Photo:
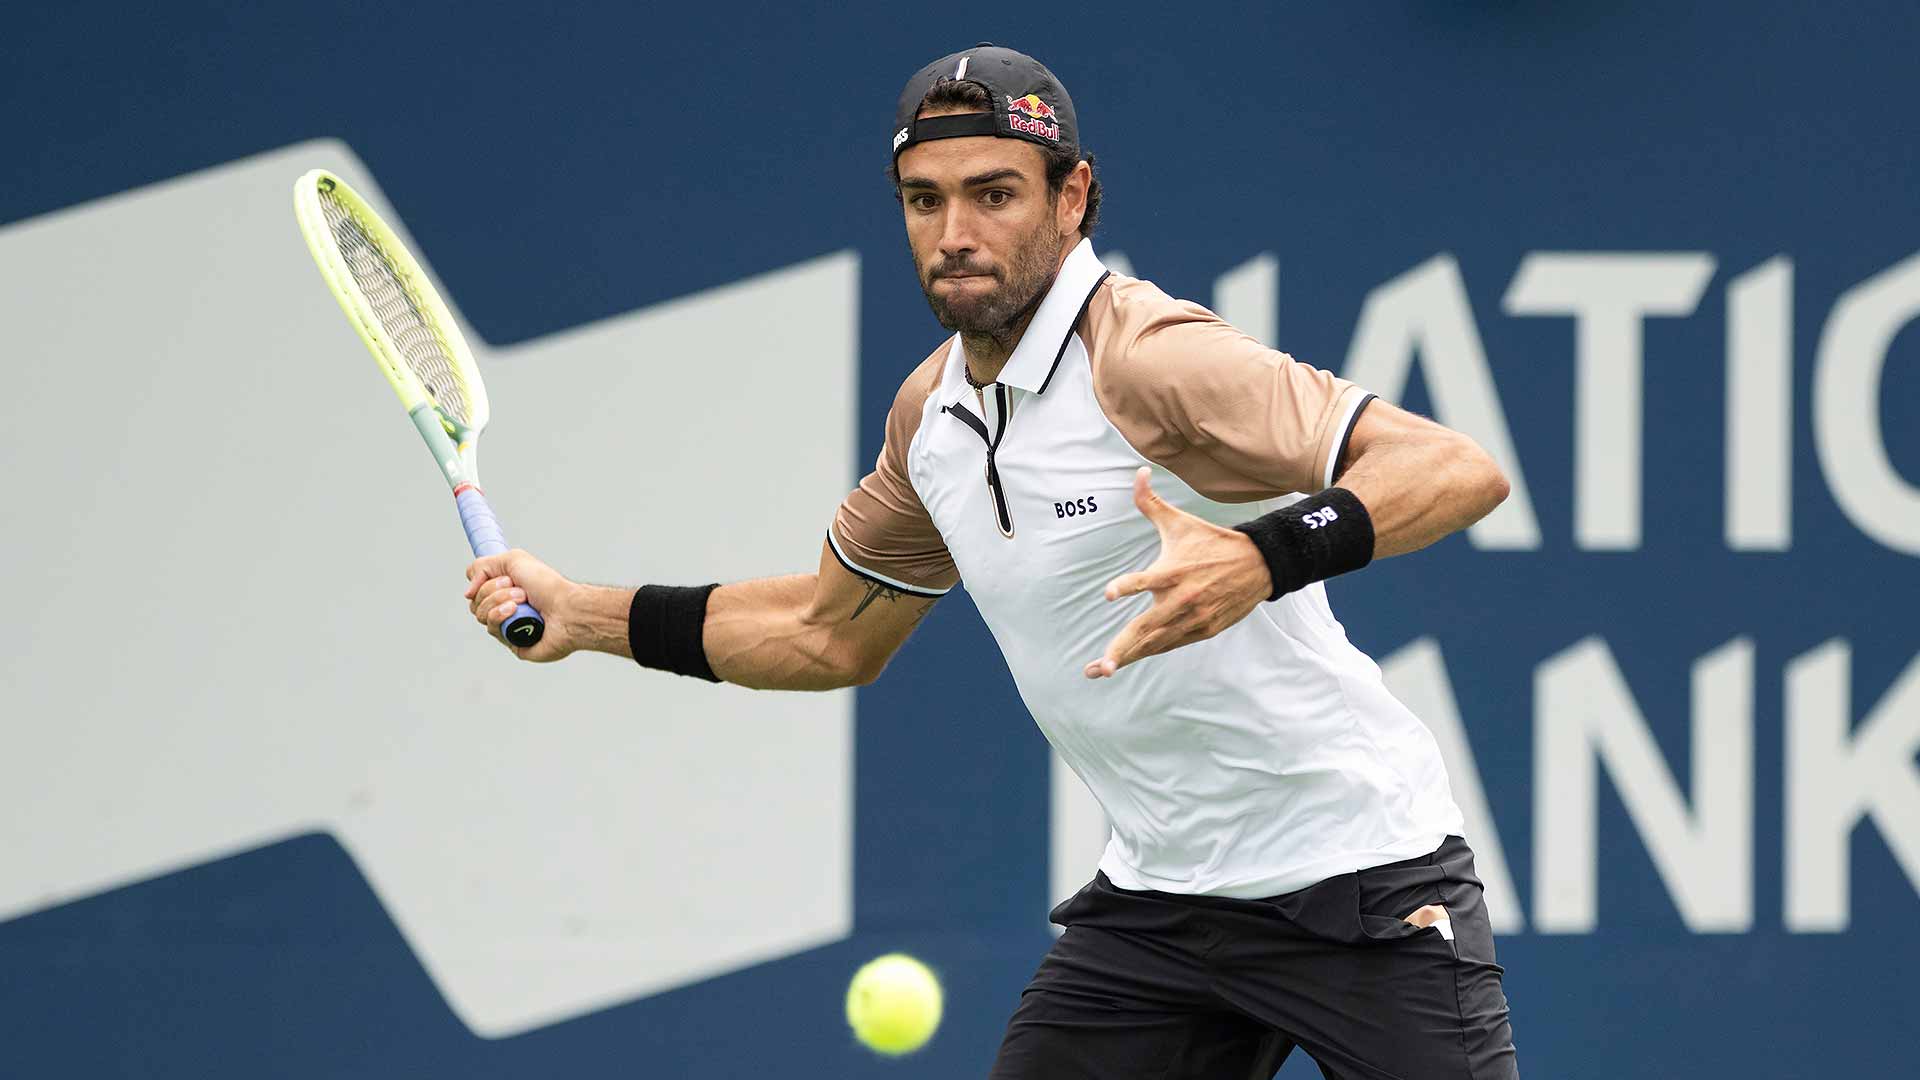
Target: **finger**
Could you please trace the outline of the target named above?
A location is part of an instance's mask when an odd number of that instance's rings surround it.
[[[507,555],[496,555],[477,558],[468,564],[466,571],[468,586],[464,595],[471,599],[475,594],[476,584],[506,574],[508,563],[511,553]]]
[[[525,592],[503,577],[491,582],[481,590],[481,594],[474,602],[475,615],[489,611],[503,603],[518,604],[526,599]]]
[[[1132,620],[1112,639],[1102,657],[1088,665],[1087,672],[1089,678],[1108,677],[1138,657],[1141,643],[1164,623],[1165,615],[1157,605]]]
[[[486,609],[486,620],[489,630],[498,635],[504,622],[513,615],[517,608],[517,603],[503,601]]]
[[[1110,582],[1105,590],[1105,598],[1110,601],[1148,591],[1156,591],[1170,587],[1178,578],[1173,568],[1161,568],[1156,565],[1142,571],[1123,575]]]
[[[516,596],[516,590],[498,590],[485,593],[475,601],[473,610],[475,617],[483,622],[489,613],[504,604],[511,603],[517,604],[524,595]]]
[[[1169,626],[1142,634],[1121,656],[1108,656],[1097,662],[1102,676],[1110,676],[1120,669],[1145,659],[1168,652],[1182,645],[1199,639],[1193,635],[1180,633]]]
[[[494,601],[492,596],[500,590],[500,578],[491,577],[475,581],[470,588],[470,608],[476,618],[483,618],[485,613]]]

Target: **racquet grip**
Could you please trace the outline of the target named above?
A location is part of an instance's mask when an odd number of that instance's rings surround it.
[[[504,555],[509,549],[497,518],[480,490],[472,485],[463,485],[456,493],[456,502],[471,548],[476,556]],[[523,648],[537,644],[544,635],[544,618],[528,603],[520,603],[515,611],[502,625],[502,632],[508,644]]]

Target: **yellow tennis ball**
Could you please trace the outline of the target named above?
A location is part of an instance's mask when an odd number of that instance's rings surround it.
[[[938,979],[923,963],[904,953],[882,955],[861,967],[853,977],[846,996],[846,1017],[857,1038],[873,1051],[892,1056],[904,1055],[920,1049],[933,1035],[941,1020],[943,997]]]

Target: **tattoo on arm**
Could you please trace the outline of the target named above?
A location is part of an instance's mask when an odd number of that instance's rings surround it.
[[[927,616],[937,601],[938,597],[926,601],[915,615],[912,623],[910,629],[918,626]]]
[[[906,595],[904,591],[876,582],[869,582],[865,595],[850,616],[848,621],[856,620],[877,600],[885,600],[891,604],[896,602]],[[935,597],[924,602],[915,614],[911,626],[917,626],[928,614],[939,598]]]
[[[902,591],[893,588],[878,582],[868,582],[867,592],[850,617],[849,621],[857,620],[872,604],[877,599],[885,599],[891,603],[896,601],[903,595]]]

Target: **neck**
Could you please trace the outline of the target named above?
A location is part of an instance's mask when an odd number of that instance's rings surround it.
[[[1038,309],[1057,281],[1059,272],[1074,249],[1072,244],[1064,246],[1046,283],[1022,311],[998,330],[979,334],[960,332],[967,368],[973,382],[982,385],[996,381],[1025,333]]]
[[[961,336],[967,369],[974,383],[983,385],[997,381],[1012,353],[1023,336],[1038,308],[1035,303],[999,331],[986,334],[971,334],[963,332]]]

